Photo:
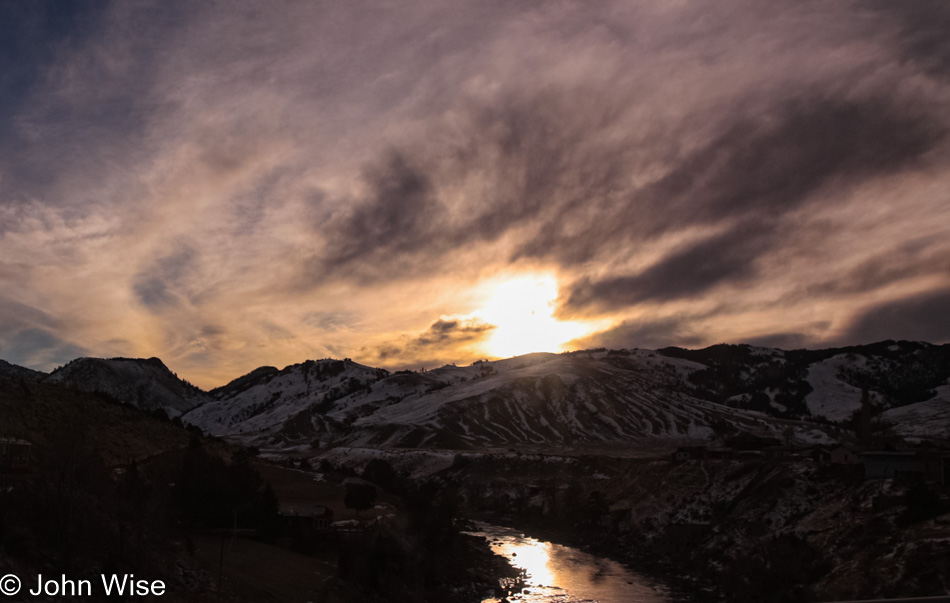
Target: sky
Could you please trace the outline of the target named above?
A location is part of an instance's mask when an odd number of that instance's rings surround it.
[[[0,4],[0,359],[46,371],[80,356],[161,357],[172,370],[200,386],[214,387],[262,365],[283,366],[310,358],[341,357],[391,369],[431,367],[530,352],[591,348],[697,347],[723,342],[794,348],[866,343],[890,338],[950,342],[950,3],[940,0],[810,2],[477,1],[61,2],[36,0]]]

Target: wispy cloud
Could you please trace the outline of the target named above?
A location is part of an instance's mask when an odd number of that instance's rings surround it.
[[[731,0],[715,4],[623,2],[588,3],[420,2],[402,6],[357,2],[195,4],[186,2],[93,3],[69,8],[42,2],[2,8],[0,47],[0,254],[0,355],[46,369],[69,353],[160,356],[180,373],[203,385],[216,385],[257,366],[339,354],[402,363],[454,361],[475,350],[483,332],[460,326],[440,332],[432,317],[473,315],[479,283],[503,273],[544,270],[560,278],[559,314],[609,320],[615,327],[577,345],[695,345],[735,340],[829,342],[889,337],[948,338],[926,309],[949,285],[950,170],[947,6],[942,2],[794,3],[780,6]],[[896,306],[919,303],[922,313],[896,316]]]

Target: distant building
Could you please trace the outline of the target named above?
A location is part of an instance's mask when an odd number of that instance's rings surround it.
[[[283,504],[279,507],[280,529],[280,540],[297,550],[306,553],[313,553],[318,549],[328,536],[333,520],[333,514],[332,510],[323,505],[313,504]]]
[[[845,465],[858,464],[863,463],[860,451],[853,447],[846,445],[839,445],[839,446],[832,448],[829,453],[829,462],[833,464]]]
[[[316,531],[325,531],[329,529],[333,519],[333,511],[324,505],[310,504],[280,504],[279,515],[288,532],[297,532],[309,530]]]
[[[811,451],[809,455],[812,459],[814,461],[818,463],[830,463],[831,459],[831,449],[827,447],[823,446],[815,446]]]

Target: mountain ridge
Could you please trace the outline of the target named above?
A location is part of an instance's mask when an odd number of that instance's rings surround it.
[[[463,366],[448,365],[428,371],[388,371],[343,359],[309,360],[282,368],[262,366],[207,392],[177,377],[158,359],[77,359],[47,375],[3,362],[0,373],[102,393],[146,412],[160,409],[213,435],[232,437],[263,448],[283,449],[345,445],[365,446],[469,448],[483,446],[619,443],[643,439],[709,439],[741,432],[775,436],[790,428],[799,441],[823,442],[835,440],[835,431],[854,423],[861,408],[862,391],[868,391],[870,408],[879,423],[892,423],[895,434],[913,437],[947,437],[950,433],[950,345],[888,340],[865,345],[817,350],[785,350],[740,344],[719,344],[696,350],[672,347],[655,350],[609,350],[602,348],[561,353],[539,353]]]
[[[83,357],[74,360],[55,370],[43,379],[44,383],[58,384],[82,391],[105,394],[122,403],[150,412],[160,409],[173,418],[210,400],[207,393],[177,376],[158,358],[139,359],[122,357],[106,359]]]

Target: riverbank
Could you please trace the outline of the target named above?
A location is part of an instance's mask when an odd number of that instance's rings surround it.
[[[671,603],[665,586],[611,559],[559,543],[545,540],[512,528],[479,522],[475,534],[486,539],[496,554],[505,556],[510,563],[524,571],[524,588],[519,600],[530,602],[565,601],[601,601],[605,603],[624,603],[628,601],[638,601],[642,603]]]
[[[536,539],[571,547],[619,563],[634,573],[643,577],[648,584],[662,587],[668,594],[670,603],[684,603],[709,600],[708,586],[693,577],[677,572],[669,560],[658,558],[644,551],[644,547],[625,539],[606,536],[602,533],[594,534],[568,527],[553,525],[549,522],[541,521],[519,521],[512,516],[484,513],[477,516],[477,521],[505,527],[522,533]]]
[[[466,484],[471,516],[518,528],[534,536],[577,547],[620,562],[670,587],[676,600],[708,602],[727,601],[798,602],[944,594],[950,590],[950,562],[939,555],[950,540],[949,527],[913,518],[907,484],[866,481],[859,467],[808,463],[719,460],[683,462],[584,458],[572,463],[478,460],[453,472],[453,479]]]

